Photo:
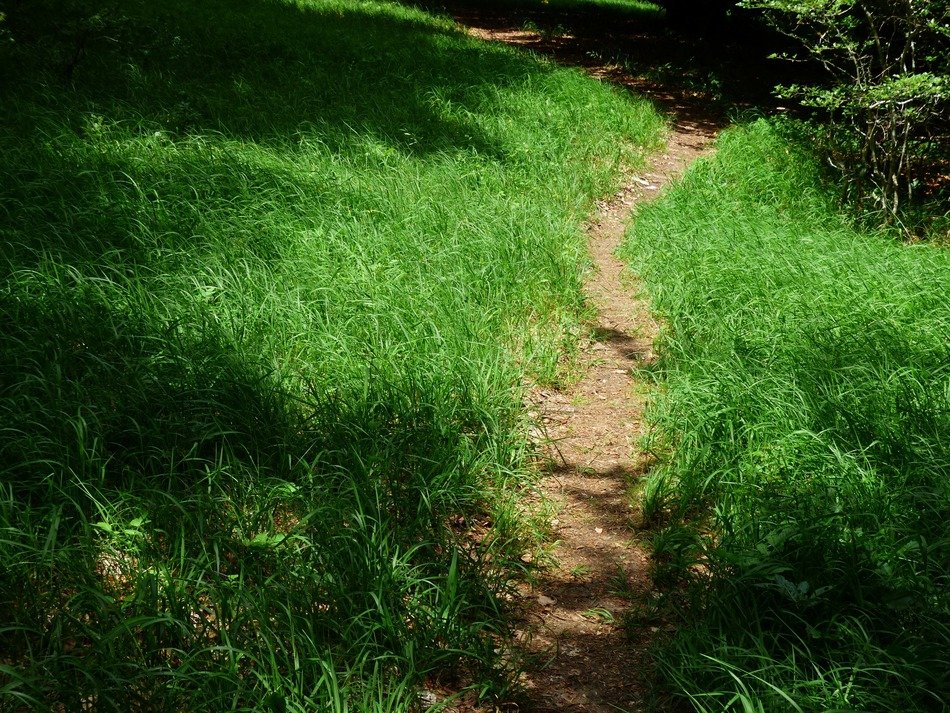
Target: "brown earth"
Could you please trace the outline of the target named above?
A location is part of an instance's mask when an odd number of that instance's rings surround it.
[[[664,626],[624,626],[625,612],[648,601],[653,595],[648,551],[638,537],[630,490],[650,466],[647,457],[637,449],[644,430],[643,408],[650,387],[636,379],[637,368],[651,362],[657,325],[638,287],[638,281],[614,254],[638,205],[653,198],[697,157],[707,153],[721,123],[701,92],[670,89],[628,72],[618,63],[604,63],[604,29],[555,35],[525,29],[525,22],[496,9],[464,7],[452,13],[477,38],[508,43],[548,55],[558,62],[580,67],[601,80],[614,82],[656,102],[672,119],[666,150],[649,158],[643,170],[628,177],[624,189],[599,203],[586,227],[594,269],[585,287],[586,296],[597,314],[578,357],[583,376],[567,390],[536,389],[529,404],[539,424],[536,436],[551,462],[541,478],[541,493],[559,508],[552,523],[555,565],[541,571],[532,586],[523,586],[518,604],[518,639],[527,659],[521,699],[500,709],[558,713],[613,713],[663,707],[651,684],[650,643],[663,632]],[[629,37],[614,25],[609,42],[638,42],[636,25],[631,25]]]
[[[540,663],[525,674],[533,711],[587,713],[646,710],[656,700],[649,685],[651,670],[646,651],[661,628],[622,626],[627,609],[649,601],[653,595],[648,550],[639,538],[630,490],[649,468],[649,459],[637,446],[645,431],[643,411],[650,387],[636,378],[637,368],[651,363],[657,326],[638,288],[637,280],[615,255],[635,206],[656,196],[657,192],[701,153],[711,136],[675,127],[666,152],[658,156],[619,193],[601,204],[587,227],[590,253],[596,268],[585,287],[586,296],[598,312],[588,340],[582,346],[583,377],[568,390],[536,390],[531,401],[541,421],[551,464],[540,481],[543,495],[560,506],[554,525],[556,565],[541,574],[532,590],[524,590],[523,623],[526,647]]]

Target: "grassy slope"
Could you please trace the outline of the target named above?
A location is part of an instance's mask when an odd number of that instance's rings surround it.
[[[504,48],[483,45],[421,12],[377,2],[223,0],[150,2],[9,3],[0,58],[3,87],[0,187],[0,605],[0,708],[72,709],[92,700],[100,710],[344,709],[405,710],[423,676],[456,676],[489,687],[502,625],[495,597],[511,576],[506,557],[519,551],[519,525],[505,496],[521,473],[520,386],[527,373],[549,378],[580,307],[579,278],[583,252],[578,225],[592,198],[610,188],[617,168],[657,140],[662,122],[648,105],[631,102],[599,84]],[[471,548],[459,515],[492,521],[490,536]]]
[[[764,121],[725,133],[716,156],[695,166],[678,185],[639,214],[624,250],[645,278],[657,309],[667,322],[659,371],[663,386],[652,415],[662,462],[646,490],[646,513],[661,523],[655,537],[658,571],[673,580],[695,574],[688,566],[704,556],[714,577],[695,582],[692,623],[672,643],[663,664],[675,687],[701,710],[940,710],[950,699],[950,604],[947,585],[950,581],[950,440],[950,253],[934,247],[904,245],[850,228],[823,193],[813,160]]]

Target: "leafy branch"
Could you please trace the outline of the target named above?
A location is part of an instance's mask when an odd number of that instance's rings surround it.
[[[919,159],[931,151],[945,128],[950,84],[947,71],[950,66],[950,10],[944,0],[743,0],[742,7],[760,9],[774,28],[797,41],[805,52],[784,59],[815,61],[825,69],[826,83],[778,87],[780,96],[798,98],[803,104],[822,110],[837,146],[830,162],[848,176],[853,197],[860,208],[880,211],[888,223],[900,223],[901,209],[915,199],[919,184],[914,174]]]

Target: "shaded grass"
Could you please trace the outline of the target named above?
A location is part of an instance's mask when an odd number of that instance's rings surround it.
[[[661,3],[644,0],[455,0],[452,4],[458,7],[476,7],[512,13],[538,12],[544,15],[557,15],[566,19],[583,17],[589,12],[605,17],[645,20],[661,20],[665,15],[665,10]],[[440,4],[447,5],[446,0],[426,0],[423,4],[436,9]]]
[[[652,407],[653,443],[662,463],[647,486],[644,507],[658,529],[654,543],[657,572],[668,585],[692,580],[684,605],[685,627],[662,656],[664,672],[675,689],[699,710],[943,710],[948,700],[950,501],[948,486],[950,416],[947,387],[950,382],[950,255],[940,248],[905,245],[856,229],[838,214],[811,155],[771,124],[763,120],[723,134],[716,157],[700,162],[657,203],[643,207],[629,235],[625,251],[646,280],[657,310],[667,322],[658,370],[662,392]]]
[[[567,0],[401,0],[426,9],[473,20],[479,26],[536,33],[539,37],[532,43],[534,49],[547,54],[556,54],[576,65],[599,64],[621,68],[671,109],[696,112],[701,104],[704,121],[717,117],[721,123],[729,116],[754,109],[761,110],[781,104],[771,93],[776,84],[788,85],[813,79],[814,70],[805,66],[768,60],[789,41],[766,26],[757,13],[714,3],[682,3],[675,9],[670,2],[655,3]]]
[[[541,3],[556,8],[584,9],[586,7],[600,7],[637,15],[645,17],[662,17],[664,13],[662,5],[645,0],[587,0],[583,3],[576,0],[549,0],[545,1]]]
[[[426,679],[503,696],[510,682],[499,658],[507,634],[499,602],[531,533],[513,500],[526,480],[520,396],[527,378],[551,379],[579,312],[583,247],[578,225],[591,203],[660,133],[663,121],[651,110],[581,76],[502,48],[483,45],[424,13],[377,2],[8,2],[0,64],[4,85],[0,217],[0,625],[0,710],[409,710]],[[459,525],[477,518],[492,527],[478,540]]]

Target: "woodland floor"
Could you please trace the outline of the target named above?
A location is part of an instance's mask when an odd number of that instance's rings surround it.
[[[650,157],[641,172],[627,176],[623,190],[602,201],[586,226],[594,267],[584,290],[596,314],[578,358],[580,377],[566,390],[537,389],[530,404],[540,425],[537,435],[551,462],[541,481],[541,493],[558,508],[552,526],[554,565],[543,569],[532,586],[522,587],[517,632],[528,663],[522,678],[524,697],[507,709],[549,713],[609,713],[654,709],[659,702],[651,684],[650,644],[663,632],[663,626],[623,627],[624,613],[653,596],[648,550],[640,540],[630,490],[649,468],[649,459],[637,447],[645,428],[643,410],[650,386],[637,379],[637,370],[653,361],[653,342],[658,326],[638,288],[637,279],[614,254],[639,203],[652,199],[693,161],[708,151],[722,123],[701,93],[665,88],[626,70],[620,64],[601,61],[604,38],[593,31],[549,36],[525,28],[524,20],[484,8],[457,9],[453,14],[473,35],[530,49],[651,98],[670,116],[671,125],[665,150]],[[613,27],[609,42],[640,41],[643,37],[624,37],[622,28]]]

